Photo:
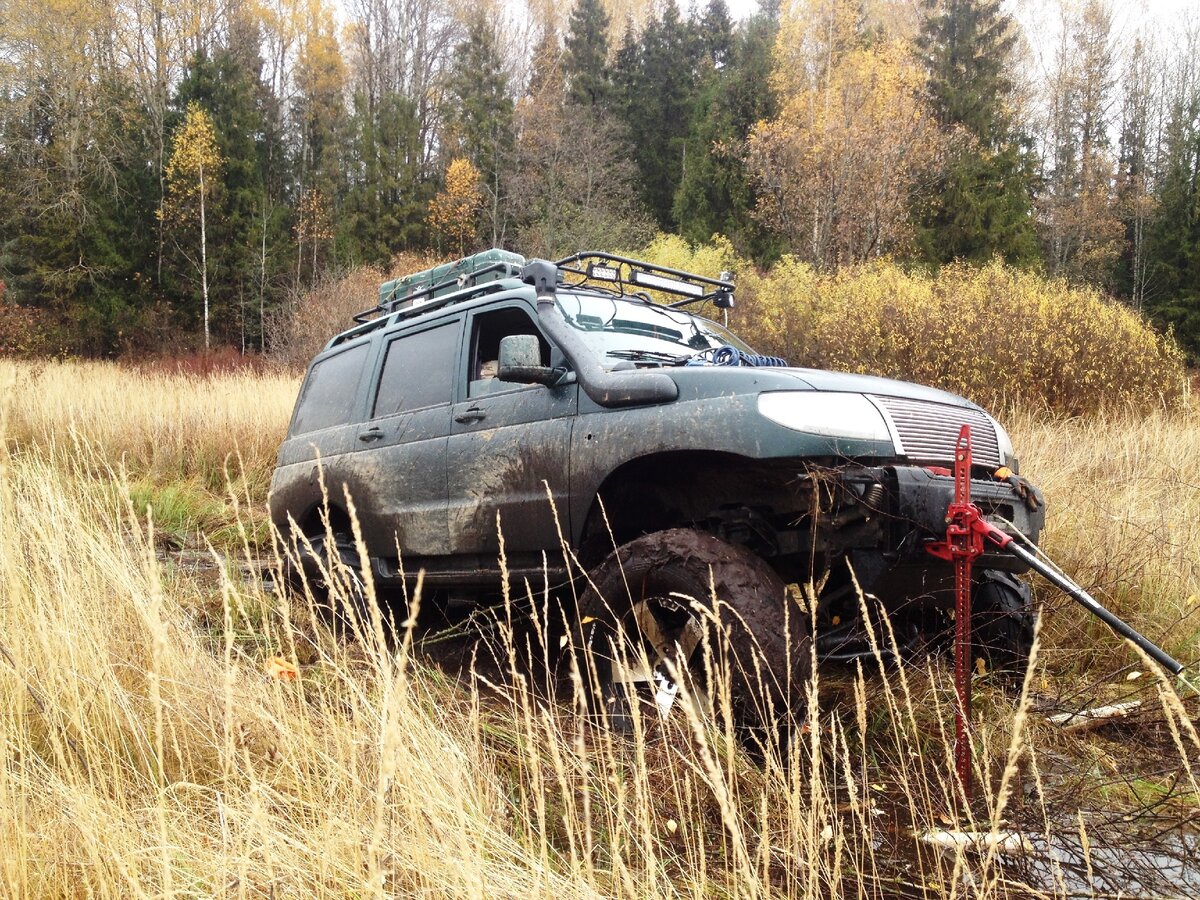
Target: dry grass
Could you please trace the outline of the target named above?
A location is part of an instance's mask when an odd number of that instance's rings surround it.
[[[9,399],[6,439],[12,446],[68,449],[80,443],[94,451],[97,461],[111,468],[123,467],[132,475],[144,475],[161,482],[197,477],[213,488],[224,488],[227,470],[237,473],[239,456],[256,495],[265,496],[277,449],[284,436],[300,381],[292,375],[221,374],[211,377],[137,371],[113,363],[93,362],[49,362],[18,364],[0,359],[0,384]]]
[[[1195,706],[1149,675],[1133,684],[1108,669],[1127,657],[1105,633],[1077,634],[1083,620],[1066,609],[1049,617],[1046,642],[1022,697],[982,680],[976,734],[983,828],[1021,827],[1038,846],[1086,847],[1077,860],[1006,862],[996,855],[934,850],[911,839],[914,830],[938,826],[953,806],[947,747],[952,716],[945,667],[936,661],[899,670],[823,671],[811,687],[810,730],[789,752],[754,765],[737,749],[722,718],[642,722],[634,738],[617,738],[529,688],[521,635],[496,626],[502,662],[496,689],[456,681],[423,663],[406,638],[397,647],[377,638],[378,622],[362,623],[360,641],[339,641],[320,624],[306,599],[285,604],[227,563],[200,575],[156,555],[155,540],[129,504],[134,478],[210,478],[236,444],[250,473],[268,472],[296,385],[290,379],[221,377],[198,383],[87,366],[8,368],[28,390],[10,392],[5,448],[0,454],[0,889],[14,896],[383,896],[862,897],[1026,895],[1023,878],[1056,897],[1086,886],[1089,867],[1129,889],[1133,862],[1100,855],[1108,844],[1178,825],[1197,811]],[[1013,430],[1031,476],[1044,482],[1054,504],[1049,546],[1085,581],[1115,579],[1132,560],[1147,559],[1133,581],[1101,584],[1135,623],[1164,628],[1190,607],[1158,608],[1196,586],[1197,489],[1200,437],[1194,418],[1174,412],[1145,420],[1054,424],[1025,419]],[[1066,738],[1045,724],[1040,711],[1067,678],[1078,703],[1136,689],[1150,702],[1135,731]],[[267,677],[263,665],[276,654],[299,666],[295,682]],[[1196,639],[1176,627],[1167,644],[1191,660],[1200,654]],[[262,478],[256,474],[234,490],[261,502]],[[1067,652],[1087,640],[1113,649],[1076,659]],[[249,522],[244,500],[229,505],[229,528]],[[1156,864],[1187,849],[1158,837]]]
[[[1200,410],[1193,406],[1172,413],[1158,412],[1140,418],[1121,413],[1098,419],[1047,420],[1016,413],[1010,419],[1012,438],[1024,462],[1023,473],[1044,490],[1049,500],[1049,522],[1043,545],[1051,557],[1110,608],[1187,661],[1200,659]],[[1050,643],[1070,654],[1070,661],[1085,669],[1115,664],[1129,656],[1098,621],[1080,611],[1063,608],[1049,622]]]

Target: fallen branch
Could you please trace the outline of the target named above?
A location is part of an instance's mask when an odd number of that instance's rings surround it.
[[[946,850],[970,850],[981,851],[991,849],[1002,855],[1029,852],[1033,850],[1032,844],[1022,833],[1013,831],[963,831],[944,829],[936,829],[920,834],[920,840],[925,843]]]
[[[1065,733],[1085,732],[1099,727],[1109,721],[1125,718],[1142,706],[1142,701],[1135,700],[1126,702],[1097,707],[1072,713],[1060,713],[1048,717],[1047,721],[1062,728]]]

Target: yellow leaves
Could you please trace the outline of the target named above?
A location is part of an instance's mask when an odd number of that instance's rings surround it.
[[[467,242],[475,235],[477,220],[482,204],[482,195],[479,171],[466,158],[455,158],[448,166],[443,190],[430,201],[427,220],[430,227],[440,237],[456,247],[460,254],[464,252]]]
[[[202,203],[219,189],[222,160],[217,143],[216,129],[208,112],[192,101],[187,108],[184,121],[175,132],[172,151],[164,170],[167,182],[167,191],[163,207],[155,212],[158,218],[179,223],[187,220],[194,212],[194,200]]]
[[[209,114],[193,101],[188,105],[184,121],[175,135],[172,153],[165,170],[168,181],[173,191],[190,192],[200,190],[202,181],[216,178],[222,161],[217,144],[215,127]]]
[[[275,680],[286,681],[296,680],[299,676],[299,669],[284,657],[276,656],[269,658],[266,664],[265,669],[267,675]]]
[[[302,242],[314,242],[331,240],[334,235],[332,216],[326,199],[323,192],[316,188],[308,188],[301,197],[298,206],[297,239]]]
[[[826,53],[799,66],[782,48],[777,54],[775,83],[782,99],[779,117],[756,125],[748,141],[748,164],[759,186],[758,218],[784,235],[819,267],[859,262],[903,246],[908,237],[910,199],[921,180],[929,177],[948,139],[937,127],[921,91],[925,77],[902,42],[881,40],[868,46],[857,46],[853,41],[823,45]]]
[[[337,36],[337,27],[333,10],[322,0],[304,0],[300,5],[300,18],[304,22],[303,41],[297,62],[297,81],[303,92],[310,98],[319,98],[322,103],[338,102],[346,79],[346,70]]]
[[[1177,401],[1186,389],[1181,353],[1172,340],[1154,331],[1137,313],[1095,291],[995,263],[981,267],[945,266],[936,278],[881,261],[824,274],[794,257],[784,257],[769,274],[746,271],[739,278],[739,309],[731,325],[759,351],[783,356],[794,364],[883,375],[939,386],[999,411],[1019,402],[1079,415],[1110,407],[1154,408]]]
[[[706,277],[717,278],[722,271],[735,271],[746,265],[738,257],[729,239],[721,235],[713,235],[707,244],[692,245],[680,236],[659,232],[645,248],[631,249],[630,254],[662,266],[695,273]]]

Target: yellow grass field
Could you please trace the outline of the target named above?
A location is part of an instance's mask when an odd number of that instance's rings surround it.
[[[1024,852],[933,847],[914,836],[952,822],[951,695],[947,660],[818,672],[805,733],[782,759],[749,760],[735,745],[727,723],[688,714],[668,723],[640,722],[633,738],[613,736],[530,686],[500,617],[497,641],[512,654],[512,672],[490,686],[431,664],[412,629],[386,641],[377,621],[361,623],[358,641],[331,634],[303,600],[285,600],[263,588],[257,560],[273,558],[261,504],[298,383],[291,375],[189,377],[146,374],[101,363],[0,363],[0,895],[18,897],[798,897],[1195,895],[1200,797],[1196,694],[1163,679],[1098,623],[1047,590],[1039,647],[1025,683],[1007,687],[988,674],[977,680],[975,751],[980,793],[978,828],[1025,845]],[[1053,420],[1016,413],[1008,422],[1027,474],[1050,498],[1047,551],[1110,607],[1187,663],[1200,659],[1200,411],[1179,408],[1146,416]],[[1048,723],[1047,715],[1130,698],[1144,701],[1135,717],[1089,733],[1069,734]],[[273,656],[299,672],[294,680],[269,674]]]

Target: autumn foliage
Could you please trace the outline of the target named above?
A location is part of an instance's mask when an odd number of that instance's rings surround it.
[[[1019,405],[1072,415],[1126,411],[1145,412],[1177,403],[1187,391],[1182,355],[1174,339],[1153,329],[1142,316],[1098,291],[994,262],[984,267],[947,266],[935,277],[883,260],[826,273],[789,256],[764,273],[739,258],[723,238],[694,249],[678,238],[661,236],[641,252],[658,263],[714,275],[723,269],[738,272],[738,307],[730,315],[730,327],[762,352],[782,356],[794,365],[880,375],[936,386],[962,395],[995,411]]]
[[[470,161],[462,157],[452,160],[447,169],[444,188],[430,201],[428,218],[429,226],[442,240],[445,247],[461,255],[477,233],[479,214],[482,208],[483,196],[480,184],[480,173]]]
[[[759,189],[757,215],[762,222],[787,238],[800,255],[822,268],[857,263],[907,246],[911,224],[909,210],[912,196],[935,176],[937,160],[948,142],[921,90],[926,76],[901,41],[885,41],[869,46],[854,45],[855,17],[847,6],[831,16],[827,31],[813,36],[814,21],[806,16],[785,16],[776,48],[776,67],[772,81],[782,105],[777,116],[757,124],[748,140],[748,162]]]

